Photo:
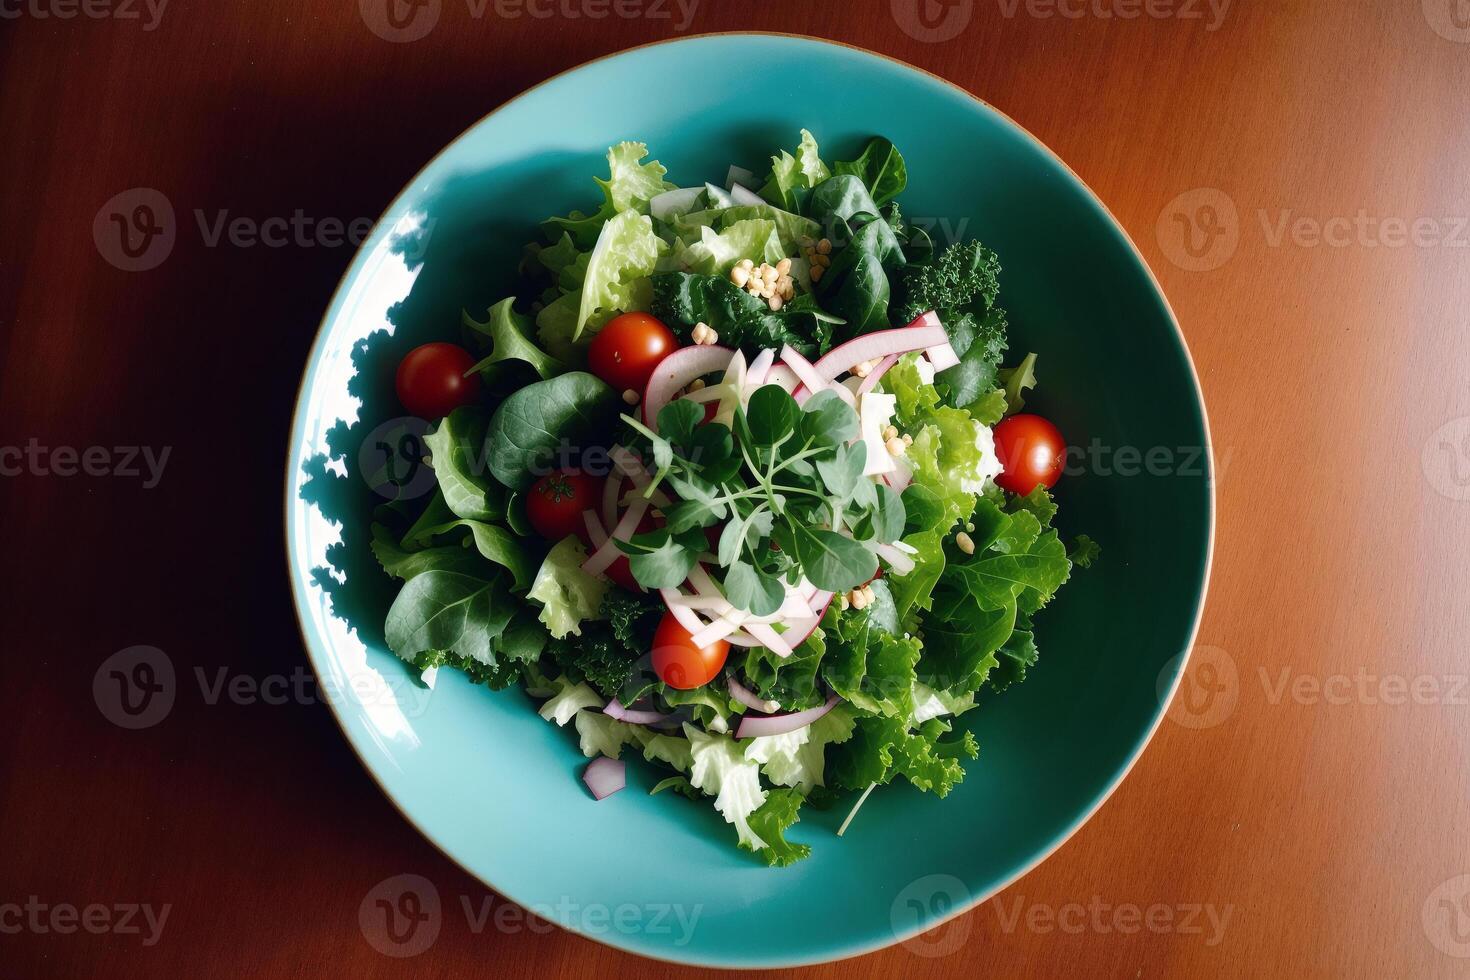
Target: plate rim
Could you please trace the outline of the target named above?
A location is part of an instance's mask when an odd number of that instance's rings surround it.
[[[845,49],[887,62],[937,82],[994,114],[1070,176],[1117,232],[1148,279],[1168,319],[1190,375],[1201,424],[1207,468],[1207,525],[1201,582],[1187,639],[1165,696],[1161,696],[1151,724],[1132,749],[1128,761],[1081,814],[1043,850],[1008,877],[947,912],[905,930],[894,930],[871,941],[848,941],[809,956],[757,957],[738,962],[710,960],[701,956],[677,958],[582,931],[566,921],[554,922],[569,934],[621,952],[679,966],[737,970],[789,968],[839,962],[898,945],[968,913],[1016,883],[1057,852],[1094,817],[1132,771],[1154,739],[1193,656],[1209,592],[1217,530],[1216,462],[1208,412],[1198,369],[1177,315],[1158,277],[1129,232],[1094,189],[1040,138],[999,108],[959,84],[903,59],[844,41],[790,32],[768,31],[714,31],[655,40],[599,55],[558,71],[492,107],[431,156],[396,193],[374,225],[380,228],[398,205],[444,157],[494,116],[563,78],[600,63],[655,48],[719,38],[780,38]],[[346,265],[319,320],[294,398],[286,450],[283,526],[287,572],[296,624],[307,658],[319,684],[325,676],[312,638],[308,633],[301,592],[305,585],[296,577],[297,555],[291,519],[301,446],[298,439],[307,386],[321,357],[329,323],[361,258],[375,242],[371,238],[359,245]],[[517,898],[454,855],[407,810],[360,749],[334,699],[329,699],[330,713],[347,745],[388,802],[419,835],[463,872],[512,903],[525,907]]]

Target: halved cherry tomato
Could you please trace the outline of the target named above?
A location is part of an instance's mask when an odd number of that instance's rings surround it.
[[[478,397],[481,386],[478,374],[466,376],[476,361],[465,349],[449,343],[436,342],[423,345],[412,350],[400,362],[395,379],[397,395],[404,408],[412,415],[431,421],[445,417],[456,408],[470,403]]]
[[[705,647],[695,646],[691,635],[672,613],[666,612],[655,633],[651,653],[652,666],[659,679],[671,687],[682,690],[697,688],[714,679],[725,665],[730,644],[722,638]]]
[[[1039,485],[1050,488],[1056,484],[1063,470],[1066,448],[1062,435],[1052,423],[1040,416],[1029,414],[1017,414],[1004,419],[994,428],[994,440],[998,458],[1005,471],[995,479],[998,486],[1010,492],[1026,495]]]
[[[641,396],[654,369],[660,361],[678,346],[675,336],[661,321],[646,312],[623,313],[609,321],[593,339],[588,351],[589,365],[593,373],[618,391],[632,390]]]
[[[587,535],[583,511],[597,508],[601,493],[600,480],[571,469],[552,473],[537,480],[531,487],[526,498],[527,516],[533,528],[544,537],[553,542],[575,535],[585,540]]]

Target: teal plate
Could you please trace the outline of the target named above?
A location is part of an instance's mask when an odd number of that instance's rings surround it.
[[[745,968],[799,965],[850,956],[912,938],[1002,889],[1059,847],[1116,787],[1158,725],[1195,633],[1209,566],[1214,517],[1207,430],[1198,382],[1175,319],[1138,251],[1096,197],[1040,142],[973,96],[917,69],[857,49],[782,35],[711,35],[639,48],[566,72],[502,106],[442,151],[401,194],[344,276],[310,355],[292,427],[285,513],[290,572],[307,650],[349,741],[385,792],[422,833],[486,885],[562,926],[635,953],[686,963]],[[676,182],[721,181],[731,163],[758,170],[774,148],[794,146],[801,126],[814,131],[828,159],[850,158],[874,132],[894,140],[909,164],[904,215],[931,222],[934,236],[977,237],[999,253],[1014,356],[1039,351],[1041,384],[1030,403],[1086,451],[1058,487],[1063,535],[1086,531],[1103,545],[1102,560],[1075,576],[1038,620],[1041,660],[1027,681],[963,717],[982,747],[963,784],[942,801],[900,784],[874,792],[843,839],[833,835],[851,800],[826,813],[808,809],[790,836],[813,846],[812,858],[786,869],[769,869],[735,847],[733,830],[709,807],[646,791],[658,776],[640,763],[629,766],[629,790],[597,804],[577,778],[584,764],[572,732],[548,725],[519,690],[491,693],[446,670],[431,693],[419,687],[383,644],[382,621],[394,591],[366,547],[375,497],[366,478],[385,462],[378,447],[394,429],[393,367],[405,351],[428,340],[456,338],[461,309],[480,311],[508,293],[521,248],[545,216],[595,204],[606,146],[623,139],[645,140]],[[1130,453],[1153,450],[1155,465],[1138,466]]]

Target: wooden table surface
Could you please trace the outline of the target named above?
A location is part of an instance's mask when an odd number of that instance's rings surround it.
[[[426,36],[397,42],[377,0],[257,0],[250,3],[0,0],[0,457],[6,549],[0,751],[0,977],[491,976],[689,973],[516,920],[476,925],[488,893],[406,825],[355,760],[326,708],[302,696],[262,699],[306,670],[281,559],[280,490],[288,420],[307,349],[351,250],[308,231],[283,245],[210,243],[210,221],[370,220],[434,152],[495,105],[535,82],[601,54],[681,33],[752,29],[812,34],[861,45],[922,66],[984,97],[1052,146],[1111,207],[1155,269],[1178,314],[1203,380],[1219,468],[1219,531],[1210,593],[1192,673],[1159,733],[1114,798],[1051,859],[991,902],[910,945],[810,971],[813,976],[1470,976],[1470,687],[1466,687],[1470,535],[1470,4],[1458,0],[991,0],[739,3],[638,0],[519,3],[432,0],[396,37],[440,16]],[[380,955],[359,927],[358,907],[378,881],[407,871],[429,878],[445,902],[443,928],[430,950],[407,960]],[[180,674],[179,697],[160,724],[132,731],[110,722],[91,686],[108,656],[138,644],[164,649]],[[108,201],[135,187],[158,190],[179,214],[172,254],[142,272],[106,241]]]

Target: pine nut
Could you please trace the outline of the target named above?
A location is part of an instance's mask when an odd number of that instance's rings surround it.
[[[968,533],[961,531],[956,536],[956,543],[960,550],[968,555],[974,554],[975,546]]]
[[[783,258],[777,263],[776,268],[777,271],[780,276],[785,276],[790,273],[791,265],[791,258]]]
[[[750,276],[749,270],[737,265],[731,272],[730,280],[738,286],[743,287],[749,282]]]
[[[830,254],[832,250],[832,244],[830,240],[826,238],[822,238],[816,245],[816,250],[819,254],[826,255]]]
[[[631,406],[637,405],[640,399],[638,393],[632,389],[628,389],[623,392],[622,397],[625,403]]]

